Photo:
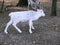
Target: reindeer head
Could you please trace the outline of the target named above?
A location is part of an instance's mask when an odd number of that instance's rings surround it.
[[[43,16],[44,18],[45,15],[44,10],[40,9],[37,9],[38,14],[39,16]]]

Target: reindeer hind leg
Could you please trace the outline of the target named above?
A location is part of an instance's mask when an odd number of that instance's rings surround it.
[[[12,24],[12,20],[10,20],[7,24],[7,25],[4,31],[7,35],[8,32],[7,31],[8,27]]]

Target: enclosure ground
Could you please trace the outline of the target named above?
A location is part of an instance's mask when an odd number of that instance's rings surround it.
[[[33,22],[35,23],[34,24],[35,30],[32,30],[33,32],[31,35],[28,31],[28,27],[29,29],[28,23],[20,23],[17,25],[20,29],[21,27],[22,33],[21,34],[19,33],[18,32],[12,25],[8,28],[8,32],[10,33],[6,34],[4,32],[4,28],[5,28],[7,23],[10,19],[11,18],[7,15],[11,12],[14,11],[19,11],[17,10],[9,10],[8,12],[0,13],[0,45],[60,45],[60,14],[59,14],[58,15],[53,17],[49,15],[44,16],[46,17],[42,17],[38,20]],[[60,12],[60,11],[59,9],[58,13]]]

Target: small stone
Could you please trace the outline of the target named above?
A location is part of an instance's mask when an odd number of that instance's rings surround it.
[[[35,44],[35,41],[32,42]]]

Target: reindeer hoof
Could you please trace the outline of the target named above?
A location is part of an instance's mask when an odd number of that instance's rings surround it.
[[[6,32],[5,30],[4,33],[8,34],[7,30]]]
[[[22,31],[19,31],[19,33],[22,33]]]
[[[33,32],[29,30],[30,34]]]

